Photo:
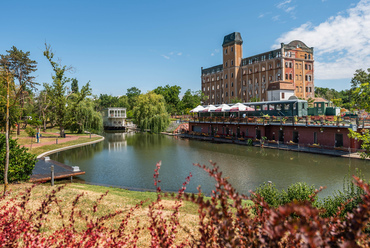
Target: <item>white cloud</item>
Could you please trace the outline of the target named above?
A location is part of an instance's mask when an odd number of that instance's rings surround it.
[[[214,56],[214,53],[211,53],[211,56]]]
[[[170,52],[169,55],[173,55],[174,53],[175,52]]]
[[[287,4],[291,3],[292,0],[285,0],[287,1],[280,2],[277,6],[277,8],[285,8]]]
[[[273,22],[274,21],[276,21],[280,20],[280,15],[276,15],[272,17]]]
[[[178,52],[177,55],[180,56],[182,55],[182,52]]]
[[[344,13],[339,13],[335,16],[330,17],[326,21],[315,26],[312,23],[308,22],[282,35],[276,40],[277,44],[272,47],[277,48],[281,42],[287,43],[293,40],[300,40],[310,47],[314,47],[315,65],[315,79],[336,79],[351,78],[357,69],[370,67],[370,0],[361,0],[357,5],[349,9]]]
[[[165,55],[161,55],[162,57],[166,59],[170,59],[170,57]]]

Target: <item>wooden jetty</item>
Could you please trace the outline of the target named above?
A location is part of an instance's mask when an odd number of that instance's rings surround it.
[[[78,167],[74,167],[66,165],[56,161],[48,159],[48,157],[44,157],[46,158],[40,158],[36,163],[29,181],[32,182],[37,182],[50,181],[51,179],[51,167],[53,164],[54,168],[54,179],[72,178],[74,176],[82,175],[86,173],[84,171],[80,171]]]

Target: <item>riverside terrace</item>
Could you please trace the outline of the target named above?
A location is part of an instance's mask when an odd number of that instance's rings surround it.
[[[370,128],[370,118],[356,118],[333,116],[307,116],[303,117],[293,116],[265,116],[233,117],[209,116],[203,117],[194,117],[189,120],[189,130],[188,135],[238,141],[246,142],[249,138],[256,142],[274,145],[279,145],[283,144],[291,146],[296,146],[329,149],[343,150],[353,152],[359,151],[361,146],[360,142],[354,139],[348,138],[349,127],[358,132],[362,132],[366,129]],[[239,113],[233,113],[237,116]],[[233,114],[229,112],[228,115]]]

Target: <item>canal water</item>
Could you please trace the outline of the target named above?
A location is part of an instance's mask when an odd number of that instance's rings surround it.
[[[365,179],[370,179],[370,162],[356,159],[343,158],[299,152],[292,152],[266,148],[252,147],[230,144],[222,144],[178,138],[170,136],[136,133],[105,133],[105,141],[91,145],[60,152],[49,156],[54,160],[73,166],[79,166],[86,174],[78,177],[87,183],[124,188],[135,190],[154,190],[153,179],[154,170],[158,161],[162,161],[160,172],[161,186],[164,191],[176,191],[181,188],[186,178],[191,172],[192,176],[191,181],[187,188],[187,192],[196,192],[199,184],[205,194],[210,194],[216,182],[204,171],[192,164],[198,163],[210,166],[210,160],[217,163],[224,175],[240,193],[247,194],[263,183],[271,180],[280,189],[285,189],[290,185],[297,182],[305,182],[316,187],[327,186],[318,196],[322,197],[332,194],[335,190],[343,190],[343,181],[345,177],[355,172],[356,168],[361,171]]]

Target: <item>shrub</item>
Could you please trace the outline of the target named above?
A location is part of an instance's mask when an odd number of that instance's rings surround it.
[[[36,131],[33,127],[29,126],[27,127],[26,127],[25,131],[29,137],[35,137],[36,133]]]
[[[16,140],[10,139],[9,142],[10,149],[9,160],[8,181],[11,182],[21,181],[25,181],[29,179],[36,162],[36,155],[31,154],[27,152],[28,150],[27,148],[21,147],[18,145]],[[0,183],[4,183],[4,168],[6,156],[6,142],[4,134],[0,134]]]
[[[247,142],[248,147],[249,146],[253,146],[253,140],[252,139],[248,139]]]
[[[306,201],[310,200],[310,196],[312,196],[315,192],[315,188],[316,187],[307,185],[306,183],[298,182],[288,187],[287,191],[285,193],[284,189],[281,194],[282,199],[281,200],[282,204],[286,204],[291,202],[295,200],[298,201]]]
[[[273,183],[263,183],[262,185],[258,187],[255,191],[255,193],[261,197],[263,197],[264,201],[272,207],[277,207],[281,205],[282,205],[282,195]]]
[[[343,205],[338,209],[337,213],[330,217],[321,217],[319,209],[312,205],[313,200],[319,191],[315,191],[313,195],[307,200],[295,201],[273,208],[267,203],[261,195],[252,192],[253,198],[238,194],[232,186],[222,174],[213,162],[211,169],[204,165],[195,164],[204,170],[217,182],[210,198],[204,198],[199,186],[197,194],[184,194],[185,187],[189,183],[191,175],[187,177],[182,187],[177,194],[172,196],[176,201],[171,215],[164,215],[159,176],[160,163],[158,163],[154,175],[154,182],[157,188],[158,195],[157,200],[150,204],[148,214],[150,222],[147,228],[149,232],[151,247],[354,247],[367,246],[370,241],[369,235],[364,232],[370,216],[370,187],[356,176],[354,184],[363,190],[361,197],[363,203],[357,206],[352,213],[344,216],[338,214],[344,209]],[[55,194],[63,188],[59,187],[46,196],[39,208],[26,208],[32,192],[30,188],[23,194],[21,199],[0,197],[0,237],[1,245],[5,247],[66,247],[136,247],[138,239],[144,229],[138,221],[133,230],[127,230],[129,221],[136,210],[143,206],[142,202],[129,210],[125,215],[120,211],[98,217],[94,215],[97,211],[100,202],[106,194],[101,195],[92,208],[93,216],[84,216],[77,206],[83,194],[77,195],[70,208],[71,212],[69,216],[65,216],[59,211],[61,228],[50,234],[43,233],[48,215],[55,205],[55,209],[60,209],[60,201]],[[194,228],[195,234],[191,234],[181,243],[174,243],[180,225],[177,211],[184,201],[192,202],[198,206],[199,220],[198,228]],[[291,188],[292,195],[303,199],[311,188],[303,184],[298,184]],[[109,227],[108,222],[117,217],[123,218],[118,228]],[[263,185],[261,192],[270,192],[275,195],[278,191],[274,189],[274,185]],[[247,199],[251,199],[256,207],[256,211],[241,203]],[[76,228],[76,219],[85,222],[84,228]]]

